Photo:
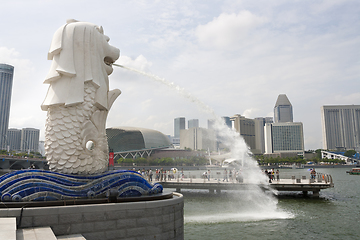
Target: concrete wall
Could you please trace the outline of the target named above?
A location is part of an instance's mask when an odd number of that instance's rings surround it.
[[[50,226],[56,236],[72,234],[81,234],[88,240],[111,239],[122,239],[126,240],[139,239],[184,239],[184,225],[183,210],[184,204],[182,195],[174,192],[174,197],[170,199],[151,201],[120,203],[113,203],[70,206],[24,208],[19,228]],[[0,217],[16,217],[18,225],[20,220],[21,209],[17,208],[0,209]]]

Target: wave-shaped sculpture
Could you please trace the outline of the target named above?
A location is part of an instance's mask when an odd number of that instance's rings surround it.
[[[1,201],[48,201],[74,199],[78,199],[99,198],[108,196],[111,191],[111,195],[116,194],[117,197],[128,197],[157,194],[162,193],[163,188],[160,184],[156,183],[152,185],[138,173],[134,171],[122,170],[109,171],[101,174],[87,176],[67,174],[43,170],[28,169],[11,172],[0,177],[0,191]]]

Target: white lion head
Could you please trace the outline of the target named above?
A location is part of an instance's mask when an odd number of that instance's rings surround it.
[[[66,24],[61,27],[55,32],[47,58],[53,62],[44,83],[50,84],[46,97],[41,107],[45,112],[51,105],[64,105],[69,106],[84,102],[84,82],[92,82],[97,89],[95,98],[96,106],[101,109],[109,110],[111,104],[107,102],[109,89],[108,77],[113,71],[111,64],[119,58],[120,50],[108,44],[109,38],[103,32],[103,28],[91,23],[69,20]]]

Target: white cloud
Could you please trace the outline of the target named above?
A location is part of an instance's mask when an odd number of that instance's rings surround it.
[[[196,33],[200,44],[204,44],[209,47],[225,48],[232,47],[239,44],[242,40],[248,36],[249,31],[264,23],[266,21],[265,18],[257,16],[248,11],[244,10],[237,14],[231,13],[233,14],[222,13],[212,21],[204,25],[197,26]]]

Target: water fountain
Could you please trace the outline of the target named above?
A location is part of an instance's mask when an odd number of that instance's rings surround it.
[[[231,151],[231,158],[237,159],[241,160],[242,164],[240,171],[242,176],[249,184],[245,193],[243,192],[234,193],[229,199],[223,199],[224,203],[221,212],[218,207],[212,208],[211,213],[207,212],[199,213],[195,216],[191,216],[185,218],[187,222],[208,222],[231,221],[239,221],[258,220],[280,218],[287,218],[292,217],[292,215],[277,209],[277,199],[272,195],[277,193],[268,186],[268,191],[264,191],[260,186],[268,185],[268,178],[261,171],[256,160],[251,157],[250,151],[243,138],[235,131],[227,126],[222,118],[217,115],[213,109],[188,92],[183,88],[175,84],[153,74],[148,73],[129,67],[114,63],[113,65],[119,67],[141,74],[157,82],[165,85],[176,92],[183,97],[198,106],[199,110],[209,114],[211,119],[214,119],[213,127],[217,135],[222,139],[222,143]],[[202,207],[198,206],[193,211],[189,211],[190,215]]]

